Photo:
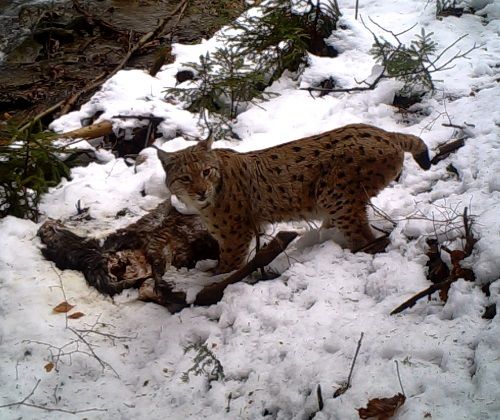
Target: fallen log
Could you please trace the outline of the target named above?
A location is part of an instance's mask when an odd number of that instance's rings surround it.
[[[435,165],[442,160],[446,159],[449,155],[459,149],[465,145],[464,139],[458,139],[448,143],[439,146],[436,154],[431,161],[431,164]]]
[[[111,134],[113,130],[112,122],[108,120],[102,120],[104,121],[87,126],[67,132],[58,135],[63,138],[77,139],[78,138],[87,139],[91,139],[100,137]]]
[[[230,275],[224,280],[220,282],[214,283],[205,287],[197,294],[194,305],[204,306],[213,304],[221,300],[225,289],[228,285],[233,284],[242,280],[253,272],[271,263],[279,254],[283,252],[292,241],[297,237],[298,233],[290,231],[280,231],[271,241],[271,242],[264,247],[244,266]]]

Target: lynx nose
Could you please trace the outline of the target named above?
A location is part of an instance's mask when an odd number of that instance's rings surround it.
[[[205,201],[207,197],[207,195],[206,191],[201,191],[203,192],[198,192],[197,195],[199,201]]]

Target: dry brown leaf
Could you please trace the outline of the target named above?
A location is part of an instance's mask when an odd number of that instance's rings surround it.
[[[48,363],[44,366],[44,369],[47,371],[45,372],[50,372],[52,371],[54,367],[54,363],[50,362]]]
[[[375,398],[370,400],[366,408],[358,408],[359,415],[361,419],[367,419],[373,417],[377,418],[379,420],[386,420],[391,418],[399,407],[403,405],[406,399],[405,395],[399,393],[391,398]]]
[[[69,304],[67,301],[63,301],[55,307],[53,308],[53,312],[60,313],[66,313],[70,311],[74,306],[74,305]]]
[[[85,314],[81,312],[75,312],[68,316],[69,319],[78,319],[84,316]]]

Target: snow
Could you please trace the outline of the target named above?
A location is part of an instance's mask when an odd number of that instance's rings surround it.
[[[318,99],[299,87],[308,87],[331,75],[344,88],[369,77],[375,64],[369,53],[373,37],[354,16],[353,1],[339,1],[346,29],[335,32],[328,41],[342,53],[336,58],[309,57],[309,68],[296,80],[288,73],[268,89],[281,95],[241,113],[234,128],[242,141],[218,141],[214,147],[231,147],[239,151],[264,148],[354,122],[362,122],[421,136],[432,150],[457,134],[441,123],[465,124],[470,135],[464,147],[424,173],[408,155],[401,179],[381,192],[372,202],[397,222],[387,252],[379,255],[353,254],[327,238],[328,232],[309,231],[303,223],[283,227],[301,230],[303,236],[272,264],[282,275],[273,281],[229,286],[221,302],[211,307],[192,307],[172,316],[159,305],[137,301],[137,291],[127,290],[113,300],[86,286],[82,273],[58,270],[41,256],[36,223],[9,217],[0,221],[0,405],[21,401],[39,384],[28,403],[60,410],[79,411],[78,418],[97,419],[165,418],[248,419],[306,419],[317,410],[316,386],[321,385],[325,408],[314,419],[356,419],[357,409],[376,397],[390,397],[401,392],[395,366],[397,360],[407,400],[395,416],[401,419],[500,419],[500,317],[485,321],[481,316],[487,304],[500,304],[500,174],[498,60],[500,50],[498,5],[491,1],[474,1],[479,14],[435,20],[433,3],[407,0],[394,3],[378,1],[360,2],[360,13],[372,31],[381,33],[367,18],[396,32],[418,25],[402,37],[406,41],[423,28],[433,34],[441,50],[462,35],[468,35],[447,54],[468,50],[475,42],[480,46],[451,69],[435,75],[437,92],[417,106],[418,113],[402,116],[390,104],[399,83],[385,80],[372,91],[330,94]],[[45,195],[41,208],[45,216],[66,219],[74,214],[77,201],[89,208],[94,220],[76,225],[80,232],[101,236],[140,217],[167,196],[161,166],[153,149],[146,149],[146,162],[131,168],[120,159],[72,170],[72,181],[65,181]],[[139,70],[120,71],[82,108],[55,121],[52,129],[63,132],[80,127],[82,120],[102,111],[101,119],[140,114],[164,117],[158,146],[171,152],[191,145],[192,136],[202,135],[196,124],[198,117],[164,100],[164,88],[174,86],[176,71],[217,45],[215,38],[194,46],[175,45],[176,62],[163,68],[155,78]],[[467,205],[479,240],[467,264],[475,271],[478,285],[492,282],[488,298],[477,285],[461,280],[452,285],[447,302],[422,300],[396,317],[389,314],[395,307],[427,286],[425,236],[438,233],[441,240],[449,238],[451,248],[460,246],[460,240],[439,221],[460,214]],[[184,348],[193,343],[206,344],[223,366],[225,379],[208,383],[207,377],[191,375],[187,383],[180,379],[194,364],[195,351],[184,353]],[[67,419],[68,413],[20,405],[0,408],[0,419]],[[173,270],[166,275],[187,282],[209,283],[212,278],[200,271]],[[337,399],[332,394],[346,381],[361,332],[365,332],[349,390]],[[86,315],[79,319],[67,319],[65,315],[53,313],[52,308],[65,299]],[[62,355],[56,367],[47,373],[45,366],[62,346],[71,355]],[[114,118],[115,130],[130,128],[134,121]],[[131,211],[127,218],[115,219],[115,214],[125,207]],[[390,227],[374,212],[372,221],[380,227]],[[458,178],[445,170],[451,162],[459,174]],[[82,341],[74,333],[86,329]]]

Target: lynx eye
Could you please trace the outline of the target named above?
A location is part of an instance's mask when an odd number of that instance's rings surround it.
[[[211,174],[212,170],[211,168],[206,168],[208,169],[204,169],[202,172],[202,174],[205,178],[207,177]]]
[[[191,180],[191,176],[189,175],[183,175],[178,178],[181,182],[186,183],[190,182]]]

